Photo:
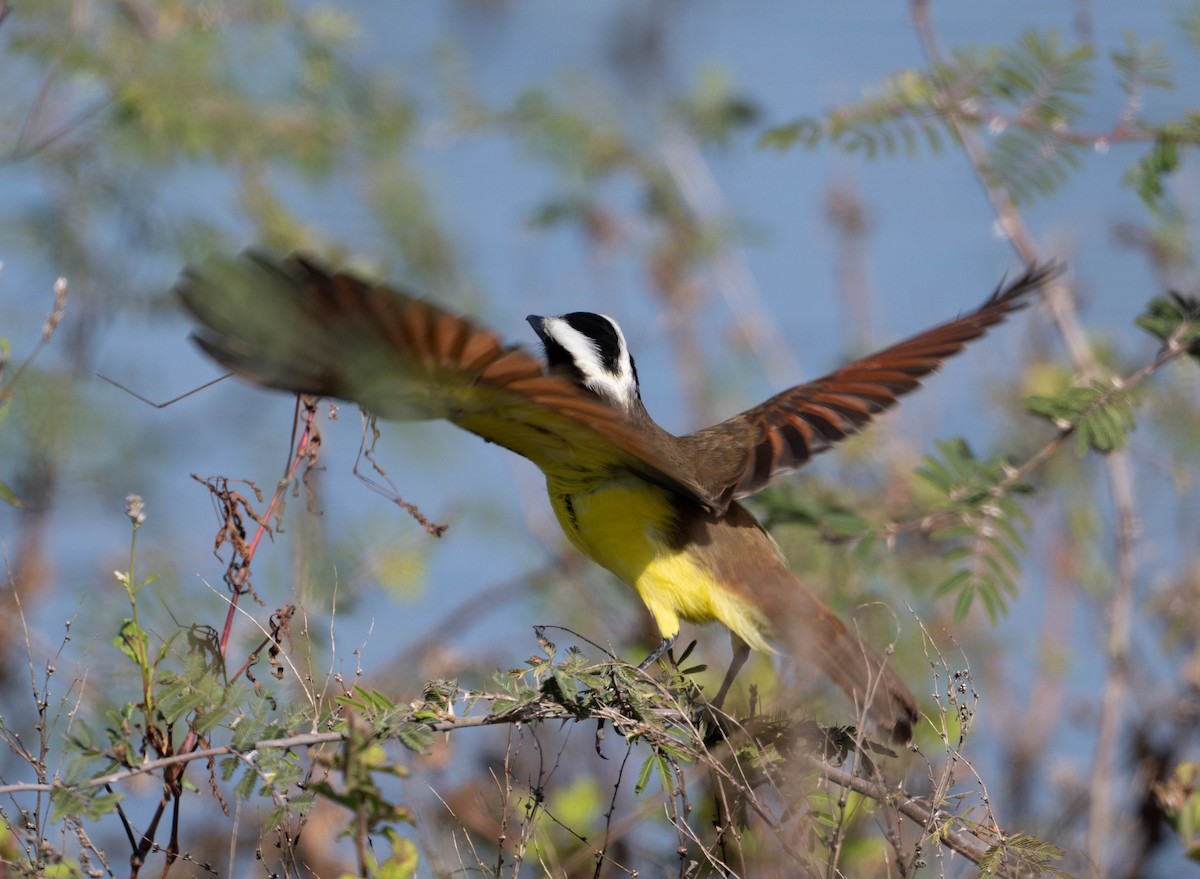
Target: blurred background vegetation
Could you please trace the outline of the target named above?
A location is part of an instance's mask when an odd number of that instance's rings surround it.
[[[0,554],[0,721],[4,875],[251,874],[376,875],[881,875],[1051,869],[1096,876],[1180,875],[1200,848],[1197,774],[1200,386],[1170,291],[1194,297],[1199,116],[1189,84],[1200,81],[1200,5],[1098,2],[962,7],[950,4],[755,5],[607,2],[583,5],[477,0],[357,8],[329,3],[46,0],[0,5],[0,261]],[[395,725],[401,705],[440,721],[459,690],[495,687],[494,676],[550,649],[531,629],[541,623],[557,649],[638,659],[656,637],[635,598],[564,545],[534,469],[443,425],[386,425],[374,457],[407,501],[450,529],[438,540],[351,474],[363,427],[350,409],[323,423],[321,454],[255,557],[254,598],[243,598],[220,675],[212,657],[229,604],[213,542],[228,513],[197,479],[225,476],[260,515],[290,456],[294,402],[227,382],[157,410],[95,375],[161,402],[212,378],[168,291],[187,260],[253,245],[310,252],[475,313],[511,338],[531,342],[522,316],[590,308],[617,316],[632,341],[650,412],[678,432],[730,415],[774,391],[979,304],[1005,272],[1053,255],[1070,271],[1048,300],[980,343],[877,427],[755,501],[797,570],[894,656],[935,721],[883,773],[945,811],[924,823],[836,785],[820,766],[747,782],[763,812],[724,797],[713,767],[621,730],[598,742],[595,724],[532,724],[430,737]],[[5,786],[82,780],[188,748],[335,729],[351,740],[249,768],[246,758],[52,797]],[[773,663],[759,657],[740,684],[737,712],[770,705]],[[699,684],[711,685],[729,656],[724,632],[698,629]],[[983,868],[936,843],[942,827],[986,840]],[[133,553],[123,503],[130,492],[146,499]],[[812,698],[822,723],[850,722],[846,704]],[[391,742],[374,751],[367,728]]]

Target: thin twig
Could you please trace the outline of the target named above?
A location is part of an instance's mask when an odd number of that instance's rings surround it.
[[[96,377],[123,391],[138,400],[156,409],[164,409],[176,403],[231,377],[234,374],[230,372],[180,394],[164,402],[155,402],[124,385],[100,373],[95,373]]]

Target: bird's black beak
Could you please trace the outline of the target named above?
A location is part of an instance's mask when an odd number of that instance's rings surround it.
[[[543,328],[543,323],[545,319],[543,316],[535,315],[530,314],[525,318],[544,345],[548,340]]]

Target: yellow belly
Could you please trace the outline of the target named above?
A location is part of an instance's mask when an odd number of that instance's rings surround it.
[[[670,536],[675,530],[676,507],[667,491],[630,474],[587,490],[567,492],[548,482],[551,500],[559,521],[573,545],[635,589],[655,620],[662,637],[673,638],[680,630],[680,618],[697,623],[720,622],[756,650],[771,651],[762,633],[768,628],[759,611],[721,583],[684,547],[672,546]]]

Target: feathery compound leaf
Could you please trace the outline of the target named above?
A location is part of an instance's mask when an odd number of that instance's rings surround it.
[[[1054,30],[1043,34],[1029,30],[1012,50],[976,49],[956,51],[948,62],[935,65],[926,73],[907,69],[887,79],[878,91],[856,104],[838,107],[823,117],[804,117],[765,132],[759,145],[785,149],[798,143],[810,148],[826,141],[846,151],[873,157],[878,154],[915,153],[925,146],[936,153],[946,140],[956,141],[958,124],[984,126],[993,143],[986,172],[992,185],[1005,187],[1018,203],[1055,191],[1081,162],[1085,147],[1063,136],[1082,113],[1081,97],[1091,93],[1094,74],[1094,51],[1084,44],[1068,48]],[[1160,79],[1152,56],[1135,55],[1131,49],[1126,58],[1128,70],[1137,69],[1147,81]]]
[[[1003,187],[1017,204],[1027,204],[1036,197],[1049,195],[1067,180],[1071,171],[1081,166],[1082,145],[1062,140],[1053,129],[1045,128],[1036,130],[1011,128],[1002,132],[993,143],[985,170],[992,185]]]
[[[760,137],[757,145],[761,148],[772,148],[782,151],[790,148],[797,143],[808,148],[815,147],[822,140],[823,128],[821,121],[811,117],[803,117],[787,124],[773,127],[766,130]]]
[[[1017,833],[1005,836],[1001,843],[991,847],[978,865],[980,878],[1002,875],[1022,875],[1061,877],[1065,879],[1071,875],[1054,866],[1054,862],[1061,861],[1064,856],[1062,849],[1026,834]]]
[[[1017,595],[1016,578],[1019,573],[1017,556],[1026,549],[1015,524],[1028,527],[1028,518],[1013,495],[1029,492],[1029,487],[1018,483],[1006,484],[1008,464],[1000,457],[984,461],[976,459],[965,441],[957,439],[936,443],[940,457],[927,456],[917,475],[947,497],[938,507],[954,516],[953,523],[933,533],[931,539],[950,544],[942,559],[956,568],[937,588],[935,594],[939,597],[955,595],[955,618],[964,619],[977,597],[993,622],[1007,610],[1007,599]]]
[[[906,70],[885,80],[878,93],[857,104],[837,108],[824,117],[802,117],[790,123],[769,129],[760,137],[759,146],[784,150],[796,144],[812,148],[826,140],[847,152],[860,153],[871,159],[880,153],[894,156],[902,147],[907,155],[915,155],[923,143],[933,152],[939,152],[948,135],[946,118],[940,108],[941,93],[937,78],[912,70]]]
[[[1144,88],[1170,89],[1175,85],[1169,74],[1174,65],[1164,53],[1162,44],[1156,41],[1145,45],[1138,44],[1135,34],[1127,29],[1124,34],[1126,48],[1122,51],[1113,51],[1110,56],[1120,75],[1120,84],[1123,91],[1131,98],[1136,99],[1139,92]]]
[[[1165,124],[1158,128],[1155,140],[1148,153],[1126,172],[1125,181],[1132,186],[1147,207],[1156,212],[1161,212],[1165,193],[1165,178],[1179,168],[1184,148],[1200,146],[1200,113],[1190,113],[1180,120]]]
[[[1034,118],[1052,130],[1078,118],[1082,111],[1082,106],[1070,97],[1090,95],[1094,73],[1092,68],[1093,50],[1084,43],[1072,49],[1065,48],[1057,31],[1051,30],[1044,34],[1031,30],[1025,32],[1015,49],[1006,55],[998,66],[994,87],[997,94],[1006,98],[1015,105],[1020,117]]]
[[[1185,348],[1190,356],[1200,359],[1200,300],[1194,297],[1186,297],[1173,291],[1164,297],[1157,297],[1148,303],[1146,311],[1136,319],[1136,325],[1157,338],[1164,344],[1175,344]]]
[[[1082,113],[1082,105],[1073,98],[1091,93],[1093,52],[1086,44],[1067,50],[1054,30],[1043,35],[1029,30],[1015,49],[1004,57],[997,67],[993,88],[997,97],[1013,105],[1015,111],[1010,114],[1020,126],[1003,125],[991,149],[987,172],[993,184],[1006,188],[1017,203],[1029,202],[1035,195],[1048,195],[1068,179],[1069,172],[1080,165],[1083,146],[1066,140],[1061,136]]]
[[[1056,396],[1031,396],[1024,401],[1026,408],[1032,413],[1051,421],[1059,430],[1075,430],[1077,453],[1082,457],[1090,449],[1104,454],[1122,449],[1128,440],[1128,435],[1136,426],[1132,408],[1127,395],[1118,388],[1097,382],[1087,386],[1074,386]]]

